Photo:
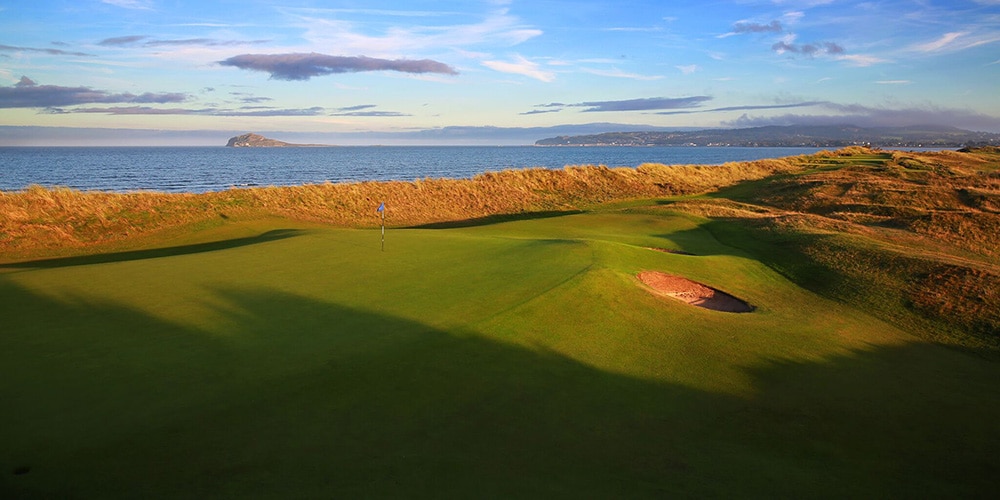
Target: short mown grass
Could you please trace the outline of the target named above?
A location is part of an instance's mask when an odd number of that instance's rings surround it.
[[[111,195],[39,190],[3,195],[16,240],[6,239],[0,266],[0,498],[712,497],[993,497],[1000,468],[1000,370],[991,329],[999,314],[994,253],[923,238],[921,232],[837,216],[847,206],[815,194],[843,192],[854,206],[898,179],[899,155],[881,167],[861,162],[826,172],[808,172],[792,159],[761,166],[607,169],[497,174],[472,181],[307,186],[189,196]],[[746,315],[709,311],[654,295],[635,276],[646,269],[681,275],[743,298],[756,308]],[[909,157],[935,176],[972,182],[987,201],[961,209],[986,238],[991,232],[992,177],[976,155]],[[384,252],[371,199],[393,196]],[[930,210],[952,199],[915,190],[915,209]],[[333,218],[365,209],[354,224],[337,224]],[[434,210],[458,199],[466,213]],[[853,192],[840,186],[849,178],[863,181]],[[406,203],[413,191],[435,194]]]
[[[449,228],[390,230],[382,253],[377,230],[339,229],[278,219],[232,222],[190,233],[173,247],[54,259],[5,266],[1,271],[0,397],[6,404],[0,423],[0,489],[9,497],[255,497],[682,496],[984,496],[991,493],[997,468],[1000,365],[976,355],[930,344],[862,310],[815,293],[771,268],[757,248],[730,245],[747,228],[664,210],[653,205]],[[646,268],[681,274],[738,295],[758,307],[752,314],[734,315],[695,308],[649,294],[633,276]],[[683,248],[696,256],[655,252],[653,247]]]

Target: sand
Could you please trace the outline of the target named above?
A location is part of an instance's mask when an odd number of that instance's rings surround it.
[[[680,300],[691,305],[717,311],[740,313],[753,311],[753,307],[746,302],[729,294],[682,277],[655,271],[644,271],[636,275],[640,280],[659,294]]]

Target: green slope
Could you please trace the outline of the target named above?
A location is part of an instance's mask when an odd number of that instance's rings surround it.
[[[435,497],[892,496],[987,496],[1000,469],[1000,391],[996,361],[919,340],[872,315],[801,287],[766,265],[782,255],[756,255],[716,240],[720,224],[652,206],[452,228],[390,230],[380,253],[378,231],[335,229],[279,220],[236,222],[118,253],[0,266],[0,402],[0,497],[124,497]],[[728,314],[695,308],[650,294],[634,276],[643,269],[681,274],[739,296],[758,307],[751,314]],[[731,224],[724,232],[729,243],[745,229]],[[649,247],[685,250],[694,256],[651,251]]]

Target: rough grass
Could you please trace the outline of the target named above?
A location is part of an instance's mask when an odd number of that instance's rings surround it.
[[[881,228],[902,229],[920,236],[928,243],[943,243],[993,259],[1000,257],[1000,247],[996,243],[996,235],[1000,233],[1000,173],[996,172],[997,165],[977,155],[943,152],[918,154],[906,153],[883,154],[879,162],[872,162],[869,155],[837,159],[838,169],[784,176],[763,185],[749,197],[742,198],[782,210],[820,215],[826,218],[854,223],[874,229]]]
[[[796,258],[770,261],[771,265],[815,291],[889,317],[928,338],[945,343],[1000,348],[1000,245],[1000,213],[994,203],[1000,193],[1000,158],[991,153],[882,153],[856,150],[852,154],[826,153],[802,160],[808,169],[726,187],[707,197],[682,199],[670,207],[724,220],[737,221],[754,229],[756,241],[741,237],[728,240],[733,246],[795,249]]]
[[[470,180],[429,179],[410,182],[370,182],[239,189],[195,195],[186,194],[140,193],[119,194],[33,187],[21,192],[0,192],[0,251],[7,256],[25,256],[42,249],[53,250],[113,242],[170,228],[223,218],[277,215],[350,227],[372,227],[380,224],[375,209],[381,202],[386,202],[388,226],[395,227],[479,218],[504,214],[572,210],[613,200],[704,192],[742,180],[756,179],[794,168],[784,160],[767,160],[749,163],[734,163],[723,167],[642,165],[637,168],[609,168],[601,166],[572,166],[559,170],[531,169],[482,174]]]

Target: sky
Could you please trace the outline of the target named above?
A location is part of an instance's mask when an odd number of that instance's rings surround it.
[[[0,0],[0,145],[85,144],[214,145],[237,133],[258,132],[280,140],[329,144],[528,144],[549,136],[607,131],[736,128],[770,125],[851,124],[861,126],[947,125],[977,131],[1000,132],[1000,0],[879,0],[596,1],[592,0],[341,0],[323,1],[265,0]]]

